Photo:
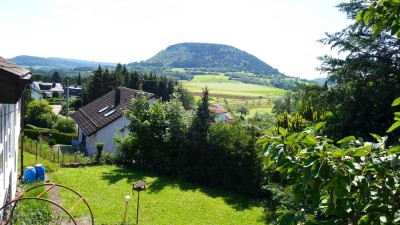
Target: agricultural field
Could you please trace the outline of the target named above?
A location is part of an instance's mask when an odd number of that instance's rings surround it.
[[[192,81],[182,81],[183,85],[199,99],[203,88],[207,86],[210,94],[210,102],[220,104],[223,108],[227,110],[235,117],[235,112],[238,107],[243,106],[249,109],[249,115],[246,117],[254,116],[257,111],[260,115],[266,112],[270,112],[273,106],[272,102],[272,98],[281,96],[287,91],[273,87],[253,84],[247,84],[237,80],[233,80],[221,73],[218,75],[196,75]]]
[[[285,90],[267,86],[261,85],[251,84],[247,84],[237,80],[230,80],[229,77],[222,74],[219,75],[198,75],[194,77],[192,81],[182,81],[183,85],[190,91],[196,95],[200,95],[203,88],[207,86],[210,92],[210,96],[213,97],[225,98],[234,99],[258,99],[269,98],[277,96],[282,96],[285,92]]]

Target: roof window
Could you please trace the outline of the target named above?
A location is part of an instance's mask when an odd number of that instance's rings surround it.
[[[107,106],[103,108],[98,111],[100,113],[108,109],[110,107],[108,106]]]
[[[115,111],[116,110],[111,110],[111,111],[105,114],[104,116],[106,117],[114,113]]]

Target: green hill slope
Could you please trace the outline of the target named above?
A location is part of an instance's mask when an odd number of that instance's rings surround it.
[[[145,62],[146,63],[152,65],[161,65],[165,67],[182,68],[211,68],[219,70],[217,71],[230,72],[238,72],[243,71],[253,73],[259,75],[263,75],[280,74],[278,70],[272,67],[251,54],[228,45],[203,43],[182,43],[173,45],[160,52]]]
[[[46,58],[33,56],[21,55],[22,56],[18,56],[11,59],[10,60],[15,63],[22,66],[33,67],[42,67],[61,68],[65,68],[88,67],[95,67],[99,65],[100,64],[103,66],[114,66],[117,64],[115,63],[109,63],[90,61],[73,59],[69,59],[52,57]]]

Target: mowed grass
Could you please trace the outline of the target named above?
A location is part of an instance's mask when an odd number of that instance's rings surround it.
[[[127,224],[134,224],[136,220],[136,214],[137,192],[132,197],[132,183],[144,179],[149,183],[147,190],[140,193],[139,224],[172,224],[176,225],[199,224],[265,224],[264,211],[259,202],[249,198],[233,195],[217,189],[208,188],[155,175],[151,173],[139,171],[133,171],[112,166],[97,166],[82,168],[61,168],[52,174],[52,180],[70,187],[84,195],[91,207],[95,218],[95,224],[122,224],[125,206],[124,199],[127,195],[131,196],[131,200],[128,206]],[[67,209],[78,200],[71,193],[62,191],[61,196]],[[81,204],[73,213],[77,216],[85,216],[88,211]]]
[[[251,98],[262,98],[278,96],[282,96],[285,92],[285,90],[273,87],[261,85],[251,84],[247,84],[237,80],[229,80],[229,77],[223,74],[218,75],[198,75],[194,76],[193,80],[189,81],[182,81],[183,84],[187,89],[195,94],[201,93],[203,88],[207,86],[210,92],[210,96],[216,96],[236,99],[240,97]]]

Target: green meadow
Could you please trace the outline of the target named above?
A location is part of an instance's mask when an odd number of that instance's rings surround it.
[[[182,81],[183,85],[190,91],[196,95],[201,94],[203,88],[207,86],[209,90],[211,96],[233,99],[244,99],[265,98],[269,98],[277,96],[282,96],[285,92],[285,90],[273,87],[261,85],[253,84],[247,84],[237,80],[230,80],[229,77],[222,74],[217,75],[198,75],[194,77],[192,81]]]

